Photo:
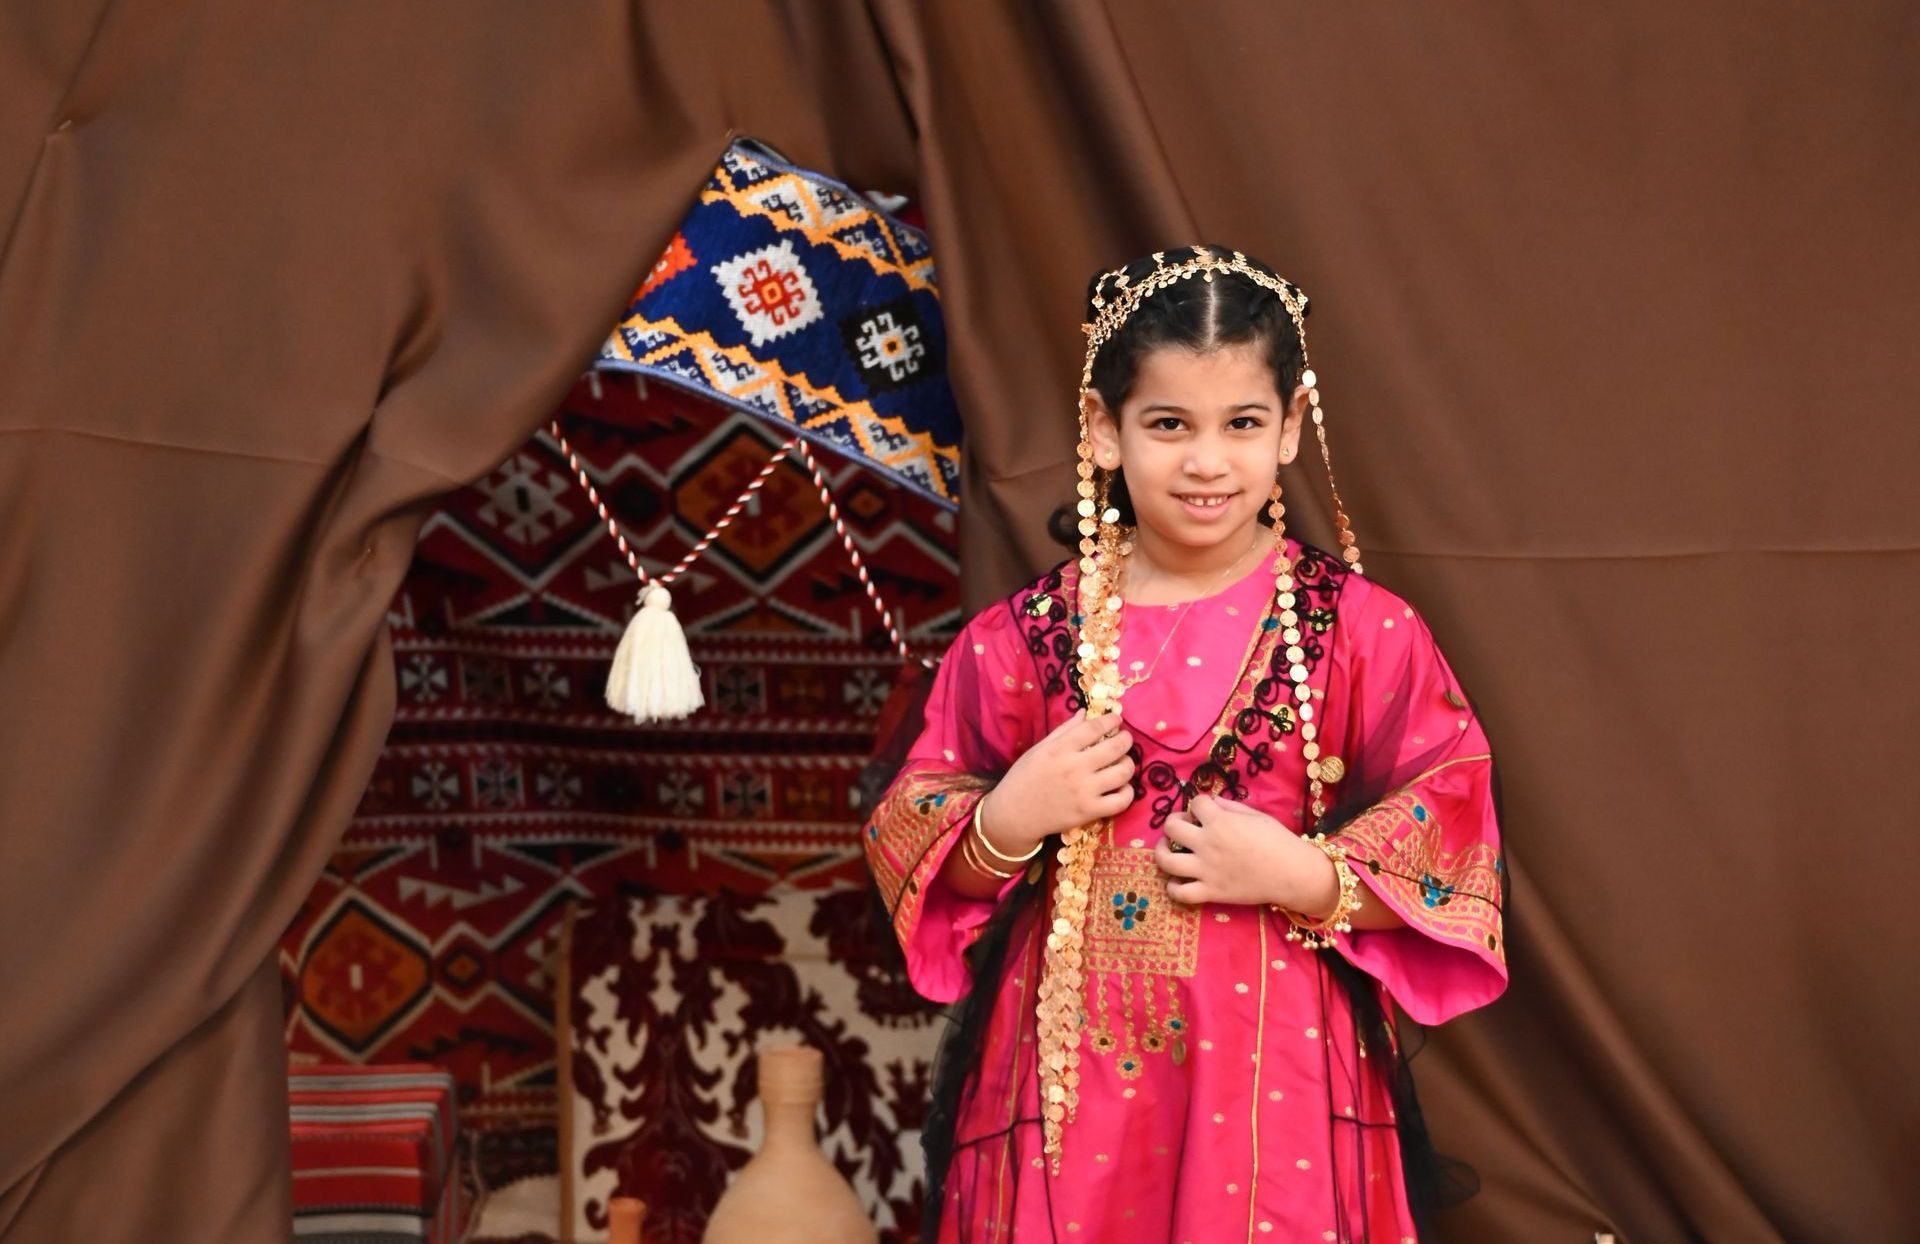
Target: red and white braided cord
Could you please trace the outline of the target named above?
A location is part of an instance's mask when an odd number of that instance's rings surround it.
[[[837,534],[865,592],[902,659],[911,659],[910,651],[889,610],[879,596],[862,559],[841,516],[822,469],[803,441],[796,437],[781,445],[705,535],[668,571],[654,577],[643,566],[599,494],[581,460],[554,419],[548,427],[615,542],[643,586],[653,580],[666,587],[679,578],[733,521],[779,466],[796,448],[808,467]]]
[[[754,494],[759,491],[778,466],[799,443],[797,439],[788,441],[777,450],[715,524],[673,568],[657,576],[650,575],[628,543],[596,489],[579,457],[564,436],[556,419],[550,423],[550,429],[596,509],[599,516],[606,524],[620,551],[643,585],[652,580],[666,587],[679,578],[734,520]]]
[[[900,633],[890,612],[881,599],[845,524],[821,467],[804,441],[795,441],[799,454],[808,467],[837,534],[862,586],[903,661],[911,658],[909,647]]]

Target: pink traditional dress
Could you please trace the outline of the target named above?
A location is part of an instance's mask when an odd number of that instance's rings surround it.
[[[931,689],[925,729],[862,836],[918,992],[937,1003],[962,1001],[977,981],[974,945],[999,911],[1005,948],[979,977],[988,996],[966,999],[977,1011],[940,1199],[940,1241],[1413,1241],[1417,1235],[1403,1180],[1392,1082],[1401,1054],[1388,1000],[1428,1025],[1491,1002],[1505,987],[1501,870],[1488,741],[1424,623],[1403,600],[1318,550],[1289,541],[1323,769],[1336,773],[1321,829],[1335,827],[1370,901],[1390,905],[1407,927],[1338,935],[1336,951],[1312,951],[1286,939],[1288,920],[1266,907],[1173,903],[1151,856],[1168,815],[1205,790],[1257,807],[1297,832],[1308,831],[1307,778],[1274,592],[1274,560],[1189,607],[1127,606],[1122,616],[1120,671],[1148,676],[1124,696],[1124,721],[1136,741],[1135,799],[1096,853],[1084,945],[1086,979],[1078,1112],[1065,1128],[1057,1175],[1043,1156],[1035,1007],[1050,896],[1050,849],[994,901],[967,899],[938,878],[977,801],[1019,755],[1083,705],[1073,661],[1077,567],[1070,562],[973,618],[954,643]],[[1363,1004],[1338,980],[1334,954],[1349,962]]]

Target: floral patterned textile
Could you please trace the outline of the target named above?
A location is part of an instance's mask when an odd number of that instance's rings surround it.
[[[571,1233],[582,1240],[605,1233],[607,1201],[614,1195],[638,1195],[649,1203],[648,1244],[695,1244],[730,1174],[749,1158],[760,1140],[753,1053],[763,1045],[800,1042],[825,1053],[824,1146],[891,1239],[919,1223],[923,1168],[919,1136],[937,1033],[938,1014],[906,987],[866,891],[809,892],[784,887],[754,898],[737,895],[638,897],[596,905],[576,927],[572,950],[574,1131],[569,1148],[577,1192]]]

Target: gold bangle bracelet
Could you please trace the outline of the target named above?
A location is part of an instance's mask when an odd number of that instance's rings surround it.
[[[971,833],[964,833],[960,845],[963,860],[977,872],[1004,880],[1011,879],[1019,874],[1015,872],[1004,872],[985,862],[974,848]]]
[[[1284,916],[1291,926],[1285,936],[1287,941],[1298,941],[1308,950],[1324,950],[1333,946],[1332,933],[1351,933],[1351,915],[1362,907],[1357,874],[1347,862],[1345,845],[1331,841],[1323,834],[1314,834],[1307,839],[1325,854],[1334,865],[1339,886],[1339,895],[1334,909],[1326,917],[1315,919],[1274,904],[1274,909]]]
[[[998,851],[987,837],[983,822],[983,810],[985,798],[983,795],[976,803],[971,820],[971,828],[980,846],[994,859],[1006,864],[1017,866],[1029,862],[1037,856],[1045,845],[1044,839],[1025,854],[1017,857],[1007,855]]]

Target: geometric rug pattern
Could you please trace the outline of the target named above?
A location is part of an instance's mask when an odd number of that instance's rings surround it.
[[[761,894],[776,886],[827,892],[865,887],[853,783],[873,746],[875,719],[901,668],[804,467],[790,458],[672,592],[708,701],[690,720],[639,726],[604,705],[604,680],[638,585],[545,428],[481,481],[450,496],[428,522],[389,615],[398,688],[396,719],[348,832],[280,945],[287,1039],[295,1061],[434,1062],[455,1074],[462,1121],[478,1133],[482,1177],[492,1186],[557,1170],[553,974],[560,914],[566,902],[636,895]],[[772,455],[778,429],[644,378],[586,375],[554,413],[644,566],[656,573],[675,563]],[[944,506],[817,450],[847,528],[916,655],[938,655],[960,623],[953,515]]]
[[[944,332],[931,245],[910,216],[896,217],[840,181],[791,164],[756,140],[740,137],[731,143],[693,206],[600,351],[597,369],[638,373],[683,386],[860,460],[888,482],[958,506],[962,424],[946,376]]]

